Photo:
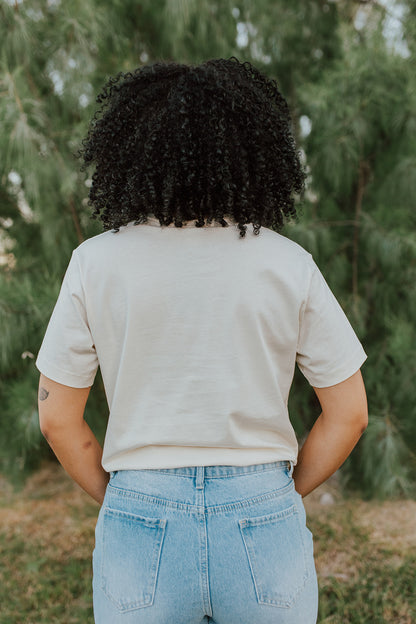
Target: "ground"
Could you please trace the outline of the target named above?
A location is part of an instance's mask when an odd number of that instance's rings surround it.
[[[0,555],[3,564],[0,573],[0,602],[2,606],[1,624],[92,624],[91,595],[91,554],[93,546],[95,521],[99,508],[64,472],[57,463],[48,463],[32,476],[20,492],[15,492],[5,479],[0,479]],[[396,624],[416,624],[415,586],[416,582],[416,501],[410,500],[379,502],[342,497],[335,479],[323,485],[305,499],[308,521],[315,538],[315,555],[320,588],[320,622],[327,624],[375,624],[389,622]]]

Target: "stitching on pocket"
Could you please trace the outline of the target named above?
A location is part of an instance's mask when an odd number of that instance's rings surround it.
[[[159,568],[160,558],[167,520],[159,518],[150,518],[106,507],[103,513],[103,547],[101,569],[101,588],[107,596],[116,606],[121,613],[153,605]]]
[[[248,560],[258,602],[264,604],[287,608],[293,606],[297,596],[304,587],[309,576],[309,570],[307,564],[304,537],[296,505],[292,505],[286,509],[259,517],[242,519],[238,521]]]

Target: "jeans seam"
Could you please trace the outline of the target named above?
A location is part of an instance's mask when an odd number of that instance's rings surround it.
[[[231,478],[235,478],[248,476],[252,476],[258,473],[262,474],[266,472],[285,470],[281,465],[280,467],[271,467],[238,473],[225,474],[204,476],[204,480]],[[177,473],[172,473],[168,470],[158,469],[142,469],[147,472],[157,474],[161,474],[170,476],[175,477],[179,477],[187,479],[194,479],[196,475],[188,475]]]
[[[283,496],[290,492],[295,488],[292,480],[287,485],[282,488],[268,492],[259,496],[230,503],[226,503],[219,505],[206,506],[203,513],[207,515],[231,511],[252,506],[267,500]],[[119,488],[113,485],[107,485],[109,493],[113,490],[115,494],[120,496],[142,500],[151,504],[155,504],[197,514],[201,513],[201,506],[185,503],[181,503],[166,499],[162,499],[141,493]]]

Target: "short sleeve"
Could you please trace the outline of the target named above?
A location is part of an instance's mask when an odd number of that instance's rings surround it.
[[[311,385],[315,387],[327,387],[342,382],[358,371],[367,357],[363,348],[345,314],[315,263],[311,258],[312,270],[308,291],[300,317],[300,326],[297,353],[297,363],[301,371]]]
[[[86,313],[85,299],[80,270],[75,249],[73,253],[62,283],[61,289],[44,337],[36,362],[38,370],[52,380],[62,384],[77,388],[90,387],[93,383],[98,367],[98,360]]]

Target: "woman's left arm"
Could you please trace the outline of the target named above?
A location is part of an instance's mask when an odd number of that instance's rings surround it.
[[[41,374],[40,378],[38,400],[40,426],[42,433],[63,467],[70,476],[93,498],[102,505],[109,475],[101,466],[102,449],[90,428],[84,419],[85,406],[90,392],[90,388],[75,388],[60,384]]]

